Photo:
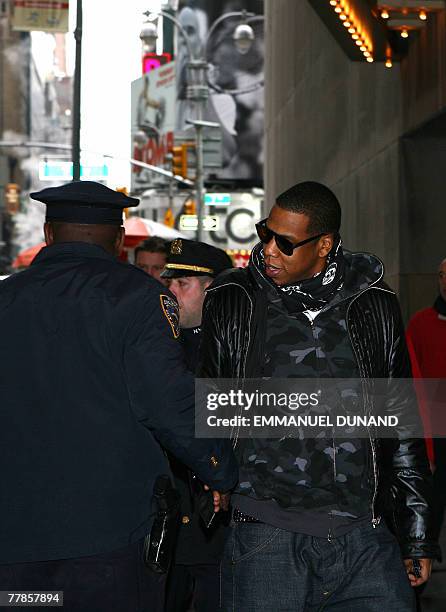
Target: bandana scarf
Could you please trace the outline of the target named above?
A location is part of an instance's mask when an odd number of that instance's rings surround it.
[[[283,293],[283,297],[288,307],[293,311],[302,312],[306,310],[317,311],[324,307],[331,299],[336,292],[342,288],[344,279],[345,267],[345,261],[343,253],[341,237],[336,234],[334,244],[327,258],[327,263],[325,269],[312,278],[298,282],[298,283],[275,287]],[[258,266],[263,272],[265,267],[263,250],[259,244],[260,247],[257,253],[258,260]]]

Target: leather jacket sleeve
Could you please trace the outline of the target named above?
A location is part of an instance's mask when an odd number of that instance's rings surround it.
[[[383,481],[390,485],[392,525],[404,558],[441,558],[440,550],[432,532],[432,479],[424,439],[416,436],[422,429],[414,393],[408,388],[407,381],[412,375],[402,319],[398,302],[395,296],[388,293],[385,297],[386,304],[380,313],[383,328],[387,373],[389,380],[389,392],[386,398],[387,410],[393,414],[405,414],[401,421],[405,424],[398,429],[396,438],[380,440],[383,452],[383,461],[380,471],[387,471],[383,476]]]
[[[427,456],[425,441],[421,438],[405,438],[403,433],[395,444],[392,460],[393,481],[392,486],[392,491],[395,507],[397,535],[401,545],[403,557],[410,558],[439,558],[441,555],[439,547],[432,534],[432,512],[433,500],[432,477]],[[411,371],[410,360],[405,339],[404,329],[398,304],[393,307],[395,321],[393,342],[390,356],[389,373],[390,378],[404,378],[411,377]],[[417,410],[416,416],[419,421],[415,424],[419,432],[422,430],[419,414]],[[398,385],[390,387],[398,390]],[[409,410],[412,403],[409,398]],[[397,399],[391,397],[390,401]]]
[[[211,378],[216,379],[225,377],[227,372],[229,377],[229,358],[227,354],[227,345],[224,341],[223,335],[225,334],[224,326],[221,325],[223,300],[219,300],[219,292],[211,292],[207,292],[203,308],[201,331],[200,351],[197,368],[197,378]]]
[[[207,292],[203,308],[202,333],[197,371],[197,378],[223,378],[240,379],[246,376],[245,367],[246,357],[250,343],[250,336],[251,330],[250,319],[252,311],[251,298],[243,288],[234,284],[228,284],[215,289],[211,287]],[[230,317],[229,313],[237,313]]]

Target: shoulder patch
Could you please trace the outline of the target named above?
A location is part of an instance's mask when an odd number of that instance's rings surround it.
[[[169,296],[162,294],[160,296],[160,301],[163,312],[168,321],[170,325],[175,339],[179,337],[180,333],[179,320],[179,310],[177,302]]]

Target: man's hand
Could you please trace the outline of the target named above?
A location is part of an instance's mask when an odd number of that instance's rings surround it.
[[[218,512],[221,510],[226,511],[229,509],[230,493],[223,493],[216,491],[212,491],[214,508],[214,512]],[[205,490],[210,490],[208,486],[204,485]]]
[[[417,587],[426,582],[430,576],[432,569],[432,559],[422,558],[421,559],[417,559],[420,565],[421,572],[421,576],[418,578],[414,575],[413,570],[413,559],[405,559],[404,562],[409,579],[412,587]]]

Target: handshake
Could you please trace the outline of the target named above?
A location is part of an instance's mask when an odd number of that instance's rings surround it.
[[[207,485],[203,485],[201,481],[194,475],[191,475],[190,483],[193,501],[194,506],[198,512],[206,528],[210,528],[214,520],[217,513],[221,511],[226,511],[229,509],[230,493],[225,491],[225,493],[213,490]]]
[[[212,491],[213,503],[214,512],[216,513],[220,511],[220,510],[227,511],[229,508],[230,497],[230,493],[228,492],[225,493],[216,491]],[[210,488],[206,485],[203,486],[206,491],[210,491]]]

